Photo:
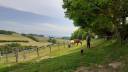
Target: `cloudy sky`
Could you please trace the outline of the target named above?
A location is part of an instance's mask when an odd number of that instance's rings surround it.
[[[30,33],[41,34],[53,36],[70,36],[70,35],[75,29],[75,28],[72,23],[73,22],[64,17],[64,10],[62,8],[63,1],[61,0],[0,0],[0,29],[9,30],[18,32],[23,33]]]

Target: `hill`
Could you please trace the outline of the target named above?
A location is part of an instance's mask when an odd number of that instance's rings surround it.
[[[24,36],[33,40],[37,42],[47,42],[48,41],[48,37],[46,37],[43,35],[31,34],[22,34],[22,36]]]
[[[49,44],[48,39],[49,41],[49,38],[44,36],[45,35],[31,34],[21,34],[16,32],[3,30],[0,30],[0,45],[11,43],[16,42],[22,45],[33,46],[40,46],[38,47]],[[58,44],[59,43],[63,43],[67,40],[60,38],[55,38]]]
[[[3,30],[0,30],[0,34],[10,35],[16,33],[16,32]]]
[[[0,34],[0,41],[3,42],[1,41],[5,42],[3,41],[8,42],[13,42],[18,41],[16,42],[21,42],[24,41],[22,42],[26,41],[27,42],[32,41],[32,40],[20,35],[21,34],[12,34],[10,35]]]
[[[45,45],[49,42],[47,40],[48,38],[43,36],[43,35],[29,34],[24,34],[24,35],[16,32],[3,30],[0,30],[0,45],[11,43],[16,42],[22,45],[31,45],[40,46]]]
[[[51,58],[39,61],[37,61],[35,60],[28,63],[22,63],[9,67],[1,68],[0,71],[2,72],[6,72],[10,71],[15,72],[76,72],[80,72],[76,70],[80,68],[78,67],[84,67],[86,71],[82,71],[85,72],[96,72],[94,71],[101,72],[127,72],[128,70],[128,58],[127,60],[128,52],[128,46],[126,45],[122,47],[113,40],[111,41],[98,40],[94,40],[92,44],[92,48],[90,49],[85,48],[85,45],[83,46],[84,50],[84,54],[82,55],[81,56],[80,51],[81,47],[68,49],[64,50],[62,51],[64,52],[55,51],[57,52],[52,53],[52,55],[58,55],[59,52],[59,56],[55,57],[56,58]],[[112,63],[121,63],[121,66],[119,66],[115,68],[112,67],[114,66],[109,66],[110,64],[112,65]]]

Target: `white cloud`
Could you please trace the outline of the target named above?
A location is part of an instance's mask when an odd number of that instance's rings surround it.
[[[75,30],[76,30],[72,23],[73,22],[68,21],[70,20],[65,20],[64,15],[64,10],[62,8],[63,0],[0,0],[0,6],[2,6],[12,8],[17,10],[29,12],[37,14],[49,16],[61,19],[63,22],[61,24],[45,23],[35,23],[35,22],[32,24],[28,24],[26,23],[24,24],[12,21],[8,21],[4,20],[6,21],[2,23],[0,21],[1,25],[0,23],[0,29],[4,29],[20,32],[25,33],[29,33],[44,34],[50,35],[51,34],[58,35],[56,34],[64,36],[66,35],[70,35],[72,31],[73,32]],[[70,23],[68,24],[62,24],[64,23]],[[5,25],[2,25],[3,24]]]
[[[62,8],[62,4],[63,4],[62,0],[0,0],[0,5],[3,6],[16,9],[19,10],[30,12],[38,14],[50,16],[55,17],[64,17],[64,12],[63,14],[64,10]]]

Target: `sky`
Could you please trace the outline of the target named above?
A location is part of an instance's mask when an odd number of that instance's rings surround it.
[[[3,30],[8,30],[15,31],[21,33],[26,33],[41,34],[49,36],[70,36],[73,31],[76,30],[76,27],[74,27],[73,22],[67,18],[65,18],[64,11],[63,7],[62,9],[63,0],[0,0],[0,29]]]

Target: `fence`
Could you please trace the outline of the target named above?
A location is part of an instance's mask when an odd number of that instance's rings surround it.
[[[38,57],[41,57],[50,56],[50,55],[53,51],[57,51],[61,49],[62,48],[66,48],[66,43],[61,43],[63,44],[58,44],[43,46],[39,47],[35,46],[31,46],[30,48],[24,48],[26,47],[20,48],[15,47],[11,48],[6,48],[2,50],[0,50],[0,63],[15,63],[27,61],[34,59]]]

